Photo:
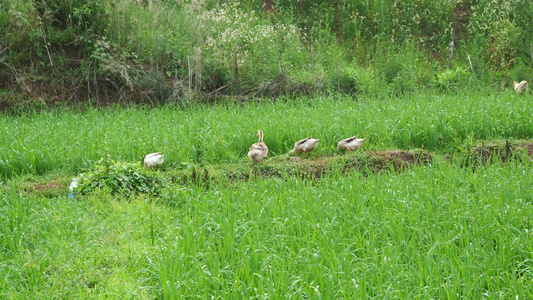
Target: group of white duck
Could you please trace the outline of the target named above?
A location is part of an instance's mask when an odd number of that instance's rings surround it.
[[[263,131],[259,130],[257,134],[259,141],[251,145],[248,154],[249,159],[253,162],[259,162],[263,163],[264,158],[268,155],[268,147],[263,141]],[[310,152],[314,150],[320,140],[309,137],[295,143],[294,148],[288,154],[300,154],[305,153],[308,157]],[[360,147],[365,139],[360,139],[356,136],[354,136],[349,138],[339,141],[337,148],[340,150],[345,150],[349,152],[356,150]],[[146,155],[144,159],[144,167],[148,169],[160,166],[164,161],[164,155],[159,152]]]
[[[263,131],[259,130],[257,134],[259,141],[251,145],[248,154],[249,159],[253,162],[259,162],[263,163],[264,158],[268,156],[268,147],[263,141]],[[297,154],[305,153],[308,157],[310,152],[314,150],[320,140],[309,137],[295,143],[294,147],[288,154]],[[349,152],[356,150],[360,147],[365,139],[360,139],[356,136],[340,140],[337,147],[340,150],[345,150]],[[146,168],[157,167],[163,163],[164,159],[164,155],[159,152],[157,153],[152,153],[147,155],[144,160],[144,167]],[[528,88],[528,83],[525,81],[518,82],[514,81],[513,83],[515,92],[520,93],[527,92]]]
[[[263,159],[268,155],[268,148],[263,141],[263,131],[259,130],[257,134],[259,141],[251,146],[248,153],[248,156],[252,162],[259,162],[263,163]],[[320,140],[309,137],[295,143],[294,148],[288,154],[299,154],[304,153],[308,156],[310,152],[314,150]],[[356,150],[360,147],[365,139],[360,139],[356,136],[340,140],[337,147],[340,150],[345,150],[349,152]],[[513,83],[516,94],[517,93],[527,92],[528,87],[528,83],[525,81],[518,82],[514,81]]]
[[[263,141],[263,131],[259,130],[257,134],[259,138],[258,142],[253,144],[250,148],[248,154],[249,159],[253,162],[259,162],[263,163],[264,158],[268,155],[268,148]],[[296,142],[293,149],[288,154],[298,154],[305,153],[308,157],[310,152],[314,150],[320,140],[309,137],[302,140]],[[340,150],[345,150],[349,152],[356,150],[360,147],[365,139],[360,139],[356,136],[354,136],[349,138],[339,141],[337,148]]]

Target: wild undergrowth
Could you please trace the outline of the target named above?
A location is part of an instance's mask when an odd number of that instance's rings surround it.
[[[512,81],[533,80],[532,55],[533,5],[529,0],[499,1],[452,1],[434,0],[421,2],[384,0],[371,2],[359,0],[311,0],[304,3],[289,1],[240,1],[188,0],[172,1],[106,0],[38,1],[4,0],[0,4],[0,112],[15,113],[27,108],[41,110],[60,105],[72,106],[91,103],[101,106],[123,103],[158,105],[173,103],[181,104],[230,95],[243,95],[275,98],[285,95],[302,95],[347,94],[365,96],[383,92],[402,93],[431,88],[449,89],[492,86],[501,89],[510,89]]]

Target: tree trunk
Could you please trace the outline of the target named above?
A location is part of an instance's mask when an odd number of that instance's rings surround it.
[[[274,13],[275,11],[274,7],[275,5],[274,1],[272,0],[262,0],[263,4],[263,8],[265,15],[265,17],[268,17],[269,13]]]

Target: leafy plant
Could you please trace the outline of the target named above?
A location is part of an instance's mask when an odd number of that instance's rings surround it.
[[[392,80],[391,85],[395,92],[410,92],[414,91],[416,84],[417,78],[414,65],[404,65],[403,67],[396,75]]]
[[[380,64],[379,68],[383,77],[384,81],[388,84],[392,83],[394,79],[401,72],[404,67],[404,65],[400,60],[399,58],[394,58],[389,61],[381,64]]]
[[[161,190],[165,185],[165,180],[157,174],[141,167],[140,163],[134,163],[116,162],[112,160],[101,158],[95,165],[94,169],[80,175],[79,180],[78,193],[85,194],[97,189],[108,188],[113,193],[121,193],[128,197],[135,193],[142,193],[159,194]]]
[[[235,53],[240,70],[240,79],[243,90],[249,92],[260,82],[270,81],[274,77],[279,75],[278,57],[286,73],[301,62],[305,54],[299,29],[291,24],[273,24],[269,21],[259,17],[252,11],[246,12],[239,7],[238,3],[232,4],[223,4],[213,9],[201,12],[195,22],[199,22],[199,35],[206,39],[197,42],[198,49],[194,51],[195,63],[197,67],[204,63],[203,70],[213,75],[213,81],[222,84],[221,80],[216,78],[226,79],[228,75],[209,62],[215,61],[224,70],[233,70],[235,64],[234,55]]]
[[[469,73],[463,69],[458,66],[455,70],[449,69],[436,73],[434,82],[436,86],[444,89],[448,89],[454,87],[458,87],[464,79],[468,78]]]
[[[520,4],[516,1],[495,1],[485,0],[472,6],[472,17],[467,30],[474,35],[480,44],[485,43],[485,59],[492,67],[498,71],[502,71],[507,70],[515,65],[518,61],[520,48],[523,47],[524,33],[526,28],[522,28],[519,24],[521,22],[530,23],[530,21],[522,19],[520,11],[526,8],[526,3]]]
[[[377,88],[379,84],[379,79],[374,77],[373,73],[371,68],[364,68],[357,66],[346,66],[348,67],[339,70],[338,79],[336,73],[330,73],[330,78],[329,83],[331,90],[337,90],[339,84],[340,88],[340,92],[348,94],[365,93],[376,92]]]

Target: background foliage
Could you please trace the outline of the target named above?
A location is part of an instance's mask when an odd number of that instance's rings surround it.
[[[41,1],[4,0],[0,5],[0,103],[3,110],[23,107],[40,108],[58,104],[131,102],[153,104],[172,102],[182,104],[210,93],[276,96],[283,94],[314,94],[337,92],[353,94],[378,93],[408,93],[421,88],[447,87],[467,88],[478,85],[508,88],[513,80],[533,80],[533,2],[526,0],[497,1],[481,0],[446,1],[442,0],[396,1],[329,0],[323,1],[275,1],[274,11],[268,13],[263,10],[263,1],[242,2],[236,1],[81,0]],[[235,58],[239,67],[238,86],[235,77]],[[456,46],[450,60],[450,41]]]

